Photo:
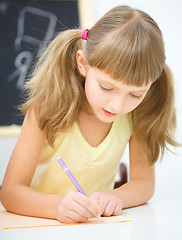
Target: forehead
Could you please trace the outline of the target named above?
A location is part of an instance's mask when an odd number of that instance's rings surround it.
[[[125,81],[114,79],[108,74],[103,71],[96,68],[95,68],[88,66],[87,71],[88,75],[95,79],[101,83],[104,83],[111,87],[117,88],[120,89],[126,89],[127,91],[140,92],[147,92],[149,89],[152,83],[152,81],[147,84],[148,85],[137,86],[133,85],[129,85],[123,82],[127,82]]]

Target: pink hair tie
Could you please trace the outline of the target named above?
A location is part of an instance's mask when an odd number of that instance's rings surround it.
[[[89,29],[84,29],[82,32],[81,37],[83,40],[87,40],[87,36],[89,31]]]

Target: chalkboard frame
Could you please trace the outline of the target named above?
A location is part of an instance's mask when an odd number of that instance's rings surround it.
[[[91,0],[70,0],[70,3],[71,2],[76,1],[78,4],[79,23],[79,24],[82,29],[91,27],[94,21],[93,20],[93,16],[92,5]],[[19,135],[21,131],[21,125],[2,125],[4,126],[0,126],[0,137],[15,137]],[[38,0],[43,2],[46,0]],[[59,1],[61,4],[61,0],[56,0]],[[69,1],[69,0],[67,1],[68,3]],[[89,12],[88,10],[89,8]]]

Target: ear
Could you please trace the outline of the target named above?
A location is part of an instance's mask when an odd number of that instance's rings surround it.
[[[83,50],[78,50],[76,56],[76,60],[79,71],[82,76],[86,76],[86,68],[87,62],[86,64],[85,54]]]

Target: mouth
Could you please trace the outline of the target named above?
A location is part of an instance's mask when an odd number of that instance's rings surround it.
[[[112,113],[104,109],[103,110],[104,114],[108,117],[114,117],[118,114],[115,113]]]

